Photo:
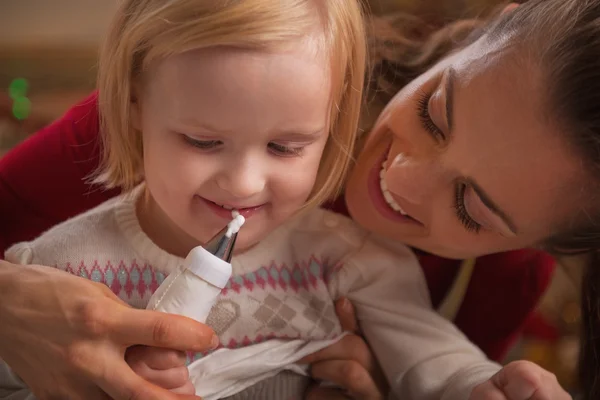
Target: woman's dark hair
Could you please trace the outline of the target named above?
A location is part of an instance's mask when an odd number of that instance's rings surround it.
[[[401,13],[385,16],[374,16],[370,22],[369,37],[370,62],[371,66],[366,95],[366,102],[376,101],[383,104],[388,103],[397,92],[414,79],[426,71],[454,50],[461,48],[480,35],[481,30],[485,23],[485,19],[467,19],[452,22],[442,27],[427,23],[421,18],[406,14]]]
[[[425,71],[454,49],[476,38],[492,43],[499,40],[511,57],[522,57],[523,65],[532,66],[542,79],[542,118],[559,128],[564,135],[565,144],[580,157],[585,175],[586,202],[579,204],[580,215],[575,215],[540,245],[554,255],[589,253],[589,262],[582,285],[582,321],[579,369],[580,385],[586,399],[600,399],[600,202],[595,204],[594,198],[600,199],[600,130],[600,0],[530,0],[486,24],[479,20],[456,21],[437,31],[406,17],[374,20],[372,31],[371,47],[373,66],[369,98],[387,102],[405,85]]]

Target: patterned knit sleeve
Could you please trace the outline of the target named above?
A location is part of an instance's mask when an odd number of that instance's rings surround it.
[[[27,386],[4,361],[0,359],[0,399],[5,400],[35,400],[35,398]],[[12,263],[22,265],[27,264],[31,264],[33,260],[33,252],[29,244],[24,242],[14,245],[5,252],[5,260]]]
[[[395,395],[400,398],[455,400],[468,398],[474,386],[487,380],[500,369],[499,365],[487,360],[484,354],[474,345],[451,323],[439,315],[432,309],[424,276],[415,256],[407,247],[367,241],[358,251],[346,258],[330,281],[331,296],[346,295],[354,304],[362,330],[384,371]]]
[[[12,246],[5,253],[5,260],[14,264],[26,265],[34,263],[34,254],[32,246],[27,242],[23,242]]]

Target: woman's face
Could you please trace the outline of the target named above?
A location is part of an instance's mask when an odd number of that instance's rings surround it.
[[[356,221],[371,231],[428,252],[451,258],[465,258],[534,245],[551,234],[555,227],[568,219],[578,201],[580,168],[577,158],[568,151],[557,128],[543,118],[541,81],[535,68],[502,50],[498,51],[500,45],[481,40],[445,60],[400,91],[385,108],[366,141],[349,181],[346,192],[346,200],[351,214]]]

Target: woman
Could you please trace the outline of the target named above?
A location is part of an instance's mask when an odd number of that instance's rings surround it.
[[[352,215],[367,228],[425,250],[449,257],[468,257],[533,245],[541,241],[552,227],[542,222],[550,211],[548,207],[541,209],[537,219],[527,220],[526,216],[538,210],[529,203],[517,210],[520,217],[525,218],[527,227],[532,226],[527,236],[511,235],[514,223],[489,202],[472,179],[449,180],[449,165],[458,170],[466,170],[474,175],[486,172],[464,162],[471,160],[468,146],[449,153],[459,142],[443,142],[450,130],[450,120],[444,119],[440,102],[446,101],[447,91],[441,81],[462,81],[440,71],[445,64],[441,64],[415,80],[408,89],[401,92],[390,102],[366,143],[350,181],[346,196]],[[66,117],[36,135],[0,162],[0,169],[5,185],[12,184],[17,193],[13,204],[6,204],[6,217],[11,237],[4,239],[7,244],[34,236],[47,227],[67,217],[97,204],[114,193],[107,193],[81,183],[80,179],[93,170],[98,162],[97,134],[98,124],[93,96],[85,102],[71,110]],[[84,306],[65,309],[65,317],[46,321],[36,320],[35,328],[43,327],[50,335],[57,332],[56,326],[42,324],[60,320],[82,329],[75,343],[93,344],[111,339],[109,346],[115,356],[107,364],[96,362],[99,366],[110,365],[106,368],[86,368],[80,360],[91,355],[76,352],[85,346],[61,346],[77,356],[72,359],[54,358],[43,349],[53,346],[39,346],[40,354],[61,365],[71,366],[67,372],[87,376],[90,387],[103,389],[106,393],[116,393],[121,398],[135,390],[137,395],[143,384],[105,373],[122,360],[125,347],[132,344],[155,344],[142,339],[136,340],[115,333],[115,322],[106,316],[111,308],[107,303],[106,310],[89,309]],[[470,319],[472,326],[478,324],[492,326],[498,316],[492,312],[505,309],[505,314],[519,317],[505,319],[500,325],[503,339],[516,331],[533,305],[532,299],[537,300],[540,291],[532,289],[533,294],[524,290],[526,301],[515,300],[516,305],[529,302],[528,307],[513,307],[509,304],[493,307],[479,319]],[[408,79],[418,75],[417,70],[427,67],[439,58],[445,45],[451,42],[437,40],[437,44],[422,53],[414,53],[415,48],[408,48],[407,55],[413,50],[412,58],[420,59],[417,63],[401,62],[381,62],[382,66],[394,66],[390,70],[397,76],[401,71]],[[510,270],[501,260],[509,260],[509,267],[516,266],[517,280],[510,279],[511,283],[518,282],[519,288],[529,289],[527,283],[532,282],[544,286],[545,280],[526,276],[531,270],[520,270],[521,265],[535,265],[529,257],[540,257],[539,253],[519,252],[489,260],[488,264]],[[36,296],[38,302],[54,298],[46,287],[35,280],[28,282],[27,277],[45,273],[44,270],[26,269],[18,275],[6,265],[5,285],[22,285],[29,282],[28,293],[40,288]],[[34,321],[27,313],[32,305],[24,304],[21,309],[11,309],[2,302],[0,316],[12,317],[14,322],[13,336],[2,336],[2,342],[11,345],[25,341],[17,337],[33,329],[18,329],[25,321]],[[531,184],[542,179],[538,168],[534,174],[518,174],[529,178],[529,182],[518,182],[522,190],[511,189],[505,181],[500,187],[504,203],[515,202],[507,193],[517,196],[525,190],[537,195]],[[368,356],[345,352],[352,362],[344,364],[363,372],[373,372],[375,368]],[[61,201],[50,201],[53,207],[37,213],[31,213],[43,201],[36,201],[37,193],[55,192],[58,184]],[[572,161],[560,145],[556,144],[545,163],[571,167]],[[486,70],[476,62],[481,56],[470,59],[476,47],[470,46],[454,55],[476,71]],[[18,354],[11,354],[10,349],[0,348],[0,354],[19,372],[18,364],[23,364],[21,371],[27,371],[27,366]],[[482,182],[496,182],[500,178],[514,175],[516,171],[499,169],[488,171]],[[321,377],[336,381],[333,375],[341,369],[315,367],[312,371]],[[526,7],[514,16],[522,18],[539,11],[550,13],[542,4],[533,3],[534,10]],[[19,169],[33,165],[53,165],[53,170],[37,171],[32,175],[24,175]],[[486,303],[471,301],[467,291],[463,307],[469,305],[472,310],[485,310]],[[475,290],[484,290],[499,283],[498,279],[488,276]],[[534,144],[542,138],[529,137],[524,153],[541,152]],[[33,388],[48,389],[44,383],[35,384],[39,377],[22,376]],[[523,154],[513,162],[519,170],[525,166],[533,168]],[[434,305],[443,297],[444,290],[436,290],[429,280]],[[496,230],[503,239],[491,235],[472,236],[474,231]],[[452,204],[468,231],[462,231],[451,212]],[[471,137],[477,151],[486,150],[491,146],[485,142],[476,142],[477,137]],[[350,389],[356,388],[361,379],[349,379],[350,383],[337,380]],[[554,178],[564,182],[568,177],[553,170]],[[92,295],[93,291],[82,284],[79,290],[87,295]],[[488,153],[495,164],[502,165],[496,153]],[[373,388],[371,380],[356,390],[366,391],[366,387]],[[515,26],[507,24],[496,28],[518,30]],[[84,388],[73,388],[73,393],[85,393]],[[495,114],[485,115],[496,123],[504,122],[493,118]],[[468,330],[460,326],[460,313],[457,317],[456,323],[468,334]],[[62,181],[58,183],[49,177],[61,176]],[[483,125],[470,131],[487,131]],[[450,158],[439,158],[439,154],[453,154]],[[59,334],[55,340],[49,339],[51,343],[61,343]],[[538,265],[549,266],[546,257]],[[470,338],[485,348],[472,333]],[[35,205],[25,203],[20,199],[33,200]],[[25,224],[22,217],[34,214]],[[458,29],[458,36],[471,29]],[[526,121],[526,115],[519,115],[519,121]],[[456,268],[447,275],[451,281]],[[572,214],[572,210],[565,210],[565,217]],[[353,374],[344,374],[345,378],[355,378]],[[353,361],[358,361],[365,368],[361,369]],[[523,131],[525,135],[540,129]],[[492,86],[499,80],[493,80],[487,83]],[[376,179],[382,169],[382,180]],[[58,164],[66,159],[63,169]],[[470,107],[479,105],[471,100]],[[157,315],[151,322],[157,325]],[[493,301],[499,303],[500,296]],[[496,196],[497,187],[492,191]],[[491,138],[504,136],[497,134]],[[440,142],[432,142],[434,137]],[[496,142],[494,149],[500,148]],[[455,204],[449,202],[454,197]],[[544,197],[538,196],[541,203]],[[544,181],[549,187],[551,182]],[[496,87],[500,93],[502,87]],[[65,142],[56,142],[59,138]],[[433,146],[440,143],[445,146]],[[484,268],[475,268],[479,272]]]

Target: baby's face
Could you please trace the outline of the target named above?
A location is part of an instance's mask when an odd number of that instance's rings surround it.
[[[144,80],[133,120],[142,131],[143,141],[144,173],[149,193],[147,209],[154,210],[141,216],[141,221],[153,240],[167,250],[184,256],[193,246],[204,243],[231,220],[231,209],[237,209],[247,220],[237,240],[237,249],[242,250],[254,245],[303,206],[313,189],[323,151],[328,138],[331,84],[329,62],[319,52],[314,41],[305,40],[273,51],[255,51],[221,47],[193,51],[167,59],[150,70]]]
[[[564,135],[543,113],[543,91],[539,72],[525,57],[509,56],[494,43],[480,41],[443,61],[397,94],[382,113],[369,136],[350,178],[346,191],[346,199],[352,216],[362,225],[372,231],[438,255],[454,258],[463,258],[529,246],[545,238],[577,208],[581,167],[577,158],[570,153],[563,139]]]

